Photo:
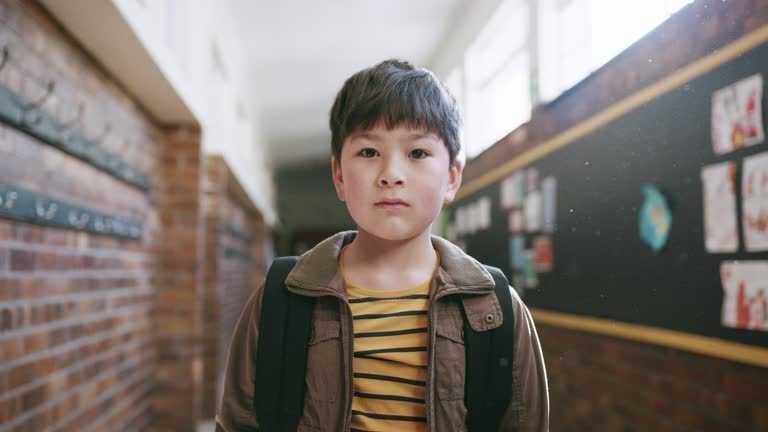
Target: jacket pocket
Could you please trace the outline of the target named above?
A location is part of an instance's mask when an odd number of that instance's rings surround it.
[[[333,320],[319,320],[314,323],[310,337],[307,356],[306,386],[307,390],[306,398],[310,400],[329,402],[335,402],[339,396],[343,364],[341,354],[342,350],[339,321]]]
[[[462,327],[460,323],[450,323],[453,325],[440,326],[436,329],[435,354],[435,362],[436,392],[439,399],[443,401],[464,400],[465,362],[465,347]]]

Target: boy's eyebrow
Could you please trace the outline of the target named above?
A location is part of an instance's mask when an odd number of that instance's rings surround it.
[[[352,140],[353,139],[358,139],[360,138],[375,141],[381,141],[380,137],[379,137],[375,134],[374,134],[367,132],[363,131],[361,132],[357,132],[350,134]]]

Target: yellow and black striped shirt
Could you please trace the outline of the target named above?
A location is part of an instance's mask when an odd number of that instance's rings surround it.
[[[428,308],[431,279],[414,288],[398,291],[377,291],[367,290],[350,284],[345,277],[348,298],[353,317],[354,345],[353,372],[352,431],[427,431],[425,398],[427,373]],[[340,274],[344,275],[342,262],[340,260]]]

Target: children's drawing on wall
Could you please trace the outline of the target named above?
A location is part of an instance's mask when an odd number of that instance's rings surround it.
[[[641,238],[651,247],[654,252],[658,252],[663,248],[667,241],[672,223],[672,217],[670,209],[665,196],[661,192],[657,187],[646,183],[643,187],[644,203],[640,210],[639,229]]]
[[[763,78],[761,74],[756,74],[714,92],[712,96],[712,137],[715,154],[723,154],[741,148],[757,144],[764,140],[764,130],[762,118],[762,108]]]
[[[755,155],[744,159],[742,178],[743,222],[745,246],[748,252],[763,251],[768,251],[768,152]]]
[[[534,239],[533,246],[536,268],[540,272],[547,272],[552,270],[553,262],[552,239],[548,236],[539,236]]]
[[[501,208],[506,211],[514,208],[521,207],[523,203],[523,198],[525,194],[525,179],[522,172],[517,171],[503,180],[500,185],[500,198]]]
[[[718,164],[702,167],[701,176],[703,192],[705,247],[708,252],[713,253],[734,252],[738,251],[739,243],[737,228],[736,200],[735,187],[736,166],[734,162],[725,162]]]
[[[543,208],[543,231],[546,233],[554,233],[556,226],[556,190],[557,182],[555,178],[550,175],[542,180]]]
[[[723,298],[721,320],[722,326],[754,330],[768,331],[768,261],[742,261],[740,262],[725,262],[721,264],[721,276],[723,287]]]
[[[528,233],[535,233],[541,231],[543,222],[543,201],[542,194],[539,187],[539,177],[537,168],[529,168],[526,172],[526,196],[524,202],[525,224],[525,228]]]

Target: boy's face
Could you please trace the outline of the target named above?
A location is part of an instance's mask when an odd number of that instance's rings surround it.
[[[390,240],[403,240],[412,238],[427,231],[444,204],[452,201],[460,185],[462,168],[459,162],[449,163],[449,152],[443,141],[438,135],[421,130],[399,126],[391,130],[378,125],[370,130],[351,133],[343,143],[340,162],[332,158],[333,177],[338,197],[346,203],[352,217],[361,229],[380,238]]]

